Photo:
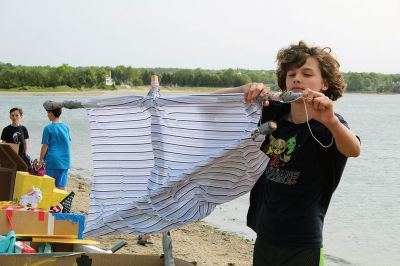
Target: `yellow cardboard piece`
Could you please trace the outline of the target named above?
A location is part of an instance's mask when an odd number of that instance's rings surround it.
[[[18,237],[22,237],[39,238],[53,238],[60,239],[58,238],[67,239],[77,239],[77,235],[55,235],[37,234],[20,234],[16,233],[17,238]]]
[[[34,188],[39,188],[42,193],[42,200],[38,204],[37,208],[45,210],[50,210],[50,207],[56,205],[70,193],[66,191],[55,188],[55,179],[46,175],[42,176],[38,176],[32,175],[27,172],[17,171],[16,176],[14,190],[14,195],[13,197],[15,201],[20,201],[22,196],[30,192]]]
[[[81,239],[72,239],[62,238],[36,237],[32,237],[32,242],[36,242],[43,243],[43,242],[48,243],[59,243],[74,244],[93,245],[99,244],[99,242],[93,240]]]
[[[7,206],[12,205],[12,202],[10,201],[0,201],[0,208],[4,206]]]
[[[52,198],[48,205],[50,206],[48,209],[49,210],[52,205],[53,207],[54,206],[59,203],[66,197],[69,195],[69,192],[56,188],[53,189]]]

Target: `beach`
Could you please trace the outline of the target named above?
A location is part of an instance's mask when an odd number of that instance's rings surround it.
[[[398,110],[400,95],[348,94],[336,104],[338,113],[344,116],[351,127],[361,139],[363,152],[360,158],[349,160],[340,183],[332,198],[324,226],[324,243],[325,265],[361,265],[366,266],[391,265],[400,260],[400,247],[399,243],[400,219],[398,212],[400,183],[398,182],[400,147],[398,142],[393,142],[393,132],[397,132],[399,127]],[[199,223],[171,231],[175,256],[190,261],[197,261],[199,265],[227,265],[232,262],[238,265],[251,265],[252,242],[239,241],[241,237],[254,240],[256,234],[245,225],[248,205],[248,193],[230,202],[218,205],[213,212]],[[64,93],[42,92],[0,92],[0,105],[1,121],[4,127],[9,123],[9,109],[15,106],[21,106],[24,110],[23,124],[28,128],[30,140],[30,156],[35,159],[39,155],[42,131],[48,120],[42,105],[44,101],[83,100],[101,97],[115,97],[125,95],[144,95],[146,91],[139,92],[133,89],[126,91],[102,91],[98,96],[97,92]],[[63,119],[71,128],[72,161],[70,173],[78,179],[71,178],[72,185],[76,184],[75,188],[71,187],[78,195],[74,202],[76,212],[87,212],[89,203],[90,183],[93,177],[92,153],[90,139],[90,130],[86,110],[80,109],[64,109]],[[135,236],[108,236],[103,242],[100,238],[101,245],[108,248],[123,240],[128,240],[129,245],[117,252],[140,254],[162,254],[160,236],[154,236],[154,245],[146,247],[137,246]],[[166,93],[162,96],[178,96],[184,93]],[[371,125],[380,125],[378,133]],[[230,232],[236,235],[218,232],[218,230]]]
[[[173,250],[173,254],[175,258],[179,258],[191,262],[195,262],[195,265],[239,265],[241,266],[252,265],[253,242],[240,237],[236,235],[218,230],[201,222],[196,222],[171,231]],[[144,246],[137,244],[137,236],[129,234],[119,234],[117,235],[111,235],[89,238],[88,239],[96,240],[100,243],[97,247],[107,250],[111,248],[116,244],[125,240],[128,244],[116,252],[120,254],[157,255],[163,254],[161,238],[161,234],[154,234],[150,240],[154,243]],[[68,191],[74,191],[75,195],[72,206],[72,213],[88,213],[91,182],[76,176],[70,176],[69,182]]]

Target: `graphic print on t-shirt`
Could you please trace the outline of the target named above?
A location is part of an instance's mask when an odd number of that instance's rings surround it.
[[[270,157],[270,161],[266,170],[265,173],[266,178],[272,181],[285,184],[292,185],[297,183],[300,172],[296,171],[287,170],[281,169],[286,163],[290,162],[292,154],[295,152],[296,146],[296,136],[292,136],[286,141],[282,139],[276,139],[274,136],[270,135],[269,139],[269,143],[263,151]]]
[[[14,143],[19,144],[21,141],[20,142],[21,138],[21,133],[19,132],[14,132],[13,137],[13,139]]]

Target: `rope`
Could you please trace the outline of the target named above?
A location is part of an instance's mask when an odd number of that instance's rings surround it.
[[[310,126],[309,121],[308,113],[306,105],[304,98],[303,101],[305,109],[306,116],[307,122],[308,127],[311,135],[321,146],[325,148],[329,148],[333,143],[333,135],[332,138],[331,143],[327,145],[322,144],[314,135],[312,131]]]
[[[333,137],[332,135],[331,143],[327,145],[322,144],[314,135],[312,131],[311,127],[309,123],[309,118],[307,109],[305,100],[303,99],[304,106],[306,115],[306,119],[308,127],[309,130],[312,137],[324,148],[329,148],[333,143]],[[284,103],[291,103],[300,99],[301,97],[301,96],[297,98],[289,101],[284,101]],[[262,104],[261,110],[260,121],[262,121],[262,115],[264,106]]]

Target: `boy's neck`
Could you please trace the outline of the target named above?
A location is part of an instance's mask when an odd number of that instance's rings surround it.
[[[59,118],[55,118],[50,121],[53,123],[61,123],[61,119],[58,117]]]
[[[19,127],[20,125],[20,123],[11,123],[11,126],[15,127]]]
[[[307,116],[305,112],[303,103],[301,102],[297,103],[292,103],[291,106],[291,111],[288,113],[287,120],[296,124],[301,124],[306,122],[307,121]],[[313,117],[308,117],[310,119]]]

